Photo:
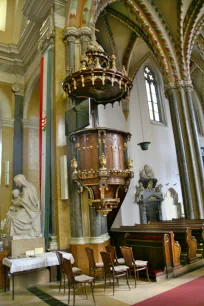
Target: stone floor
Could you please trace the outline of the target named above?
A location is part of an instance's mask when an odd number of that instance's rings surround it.
[[[204,266],[203,268],[184,275],[178,278],[171,279],[156,283],[156,282],[151,283],[151,284],[145,281],[137,281],[137,288],[134,288],[134,284],[133,280],[130,280],[131,289],[130,291],[126,285],[125,280],[120,280],[120,288],[116,287],[115,295],[113,298],[112,291],[112,287],[108,286],[104,294],[103,283],[97,283],[94,291],[97,306],[127,306],[146,299],[176,287],[204,275]],[[16,300],[12,301],[11,292],[6,293],[2,292],[0,294],[0,306],[45,306],[49,305],[54,306],[60,306],[64,304],[67,305],[67,290],[65,295],[63,295],[63,290],[59,293],[58,283],[54,282],[46,285],[42,285],[37,287],[44,293],[48,293],[47,298],[43,301],[38,297],[31,293],[26,289],[20,290],[16,290],[15,295],[15,299]],[[91,294],[90,289],[88,292],[88,301],[78,288],[76,295],[76,306],[85,306],[94,305]],[[71,297],[71,306],[73,301]]]

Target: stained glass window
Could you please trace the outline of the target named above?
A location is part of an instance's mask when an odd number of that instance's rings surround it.
[[[151,69],[150,69],[147,65],[144,70],[144,73],[146,88],[148,102],[150,119],[151,119],[152,121],[161,122],[161,115],[159,102],[158,95],[157,81],[156,80],[154,74]]]

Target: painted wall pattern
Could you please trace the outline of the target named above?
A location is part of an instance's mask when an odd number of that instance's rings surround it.
[[[143,18],[141,22],[140,20],[141,25],[140,27],[135,23],[131,20],[129,19],[125,16],[108,7],[106,10],[108,13],[122,22],[126,25],[139,36],[144,39],[145,42],[149,45],[150,49],[154,52],[155,56],[160,58],[160,63],[162,67],[164,74],[165,77],[168,78],[168,73],[169,73],[168,69],[168,65],[165,59],[165,56],[160,45],[158,45],[158,42],[151,29],[149,29],[149,26]],[[138,10],[137,15],[137,19],[141,20],[142,16]],[[135,16],[135,12],[133,7],[130,12]],[[154,47],[157,46],[157,49]]]
[[[160,63],[166,81],[171,82],[188,77],[185,72],[186,70],[186,66],[189,67],[191,52],[193,46],[195,42],[194,34],[199,32],[200,27],[203,21],[197,19],[203,4],[203,0],[193,0],[184,19],[182,8],[183,6],[183,0],[177,0],[178,13],[177,17],[178,31],[178,43],[175,42],[171,34],[170,28],[154,0],[147,0],[151,6],[150,10],[147,6],[144,0],[126,0],[125,3],[129,8],[135,19],[140,25],[140,35],[144,40],[144,35],[150,47],[154,52]],[[82,11],[81,26],[85,26],[94,25],[102,10],[108,5],[119,0],[83,0],[83,5],[80,1],[82,7]],[[79,1],[75,0],[71,0],[69,19],[69,25],[73,26],[76,18],[77,9],[79,6]],[[166,33],[166,36],[161,30],[161,28],[158,22],[152,14],[151,9],[156,12],[158,17],[161,22]],[[115,48],[114,41],[112,36],[110,27],[106,24],[109,36],[113,49]],[[119,16],[117,12],[115,17],[130,27],[129,22],[125,21]],[[107,11],[112,8],[107,7]],[[141,32],[146,33],[141,36]],[[171,42],[167,41],[167,37]]]
[[[78,0],[71,0],[69,11],[69,26],[71,26],[75,24],[76,17],[78,6]]]
[[[112,30],[109,23],[108,16],[105,10],[105,13],[103,15],[103,19],[105,26],[108,36],[109,41],[110,41],[112,52],[116,56],[116,60],[118,68],[122,69],[121,68],[121,65],[118,58],[116,44],[115,46],[115,42]]]

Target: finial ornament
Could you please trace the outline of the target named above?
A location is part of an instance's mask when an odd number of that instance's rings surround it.
[[[71,161],[71,166],[73,170],[73,173],[77,173],[78,164],[76,158],[74,157]]]
[[[101,154],[103,155],[101,155],[99,160],[100,162],[101,168],[102,170],[106,169],[107,158],[106,157],[104,153]]]
[[[127,164],[128,166],[128,170],[132,171],[133,165],[133,161],[129,156]]]

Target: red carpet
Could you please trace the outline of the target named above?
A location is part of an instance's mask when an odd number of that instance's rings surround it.
[[[196,279],[185,284],[179,286],[175,288],[162,293],[155,296],[133,305],[131,306],[204,306],[204,276],[203,276]]]

